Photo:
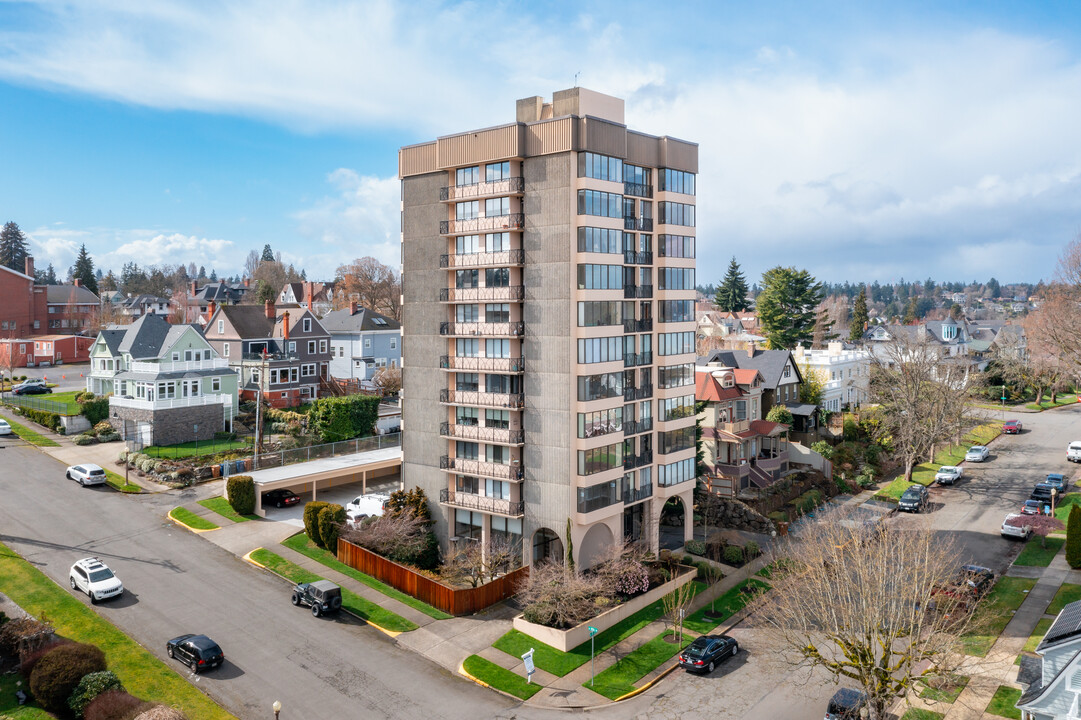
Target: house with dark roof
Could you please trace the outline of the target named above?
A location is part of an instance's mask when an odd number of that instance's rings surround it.
[[[97,394],[110,396],[110,421],[122,436],[144,445],[168,445],[199,440],[212,440],[216,432],[231,431],[238,405],[238,377],[212,348],[195,325],[169,324],[162,316],[150,313],[140,317],[130,325],[101,330],[90,350],[90,371],[86,379],[87,389]]]
[[[790,350],[762,350],[752,346],[749,350],[716,350],[705,356],[697,358],[697,366],[707,366],[717,363],[726,367],[758,370],[762,378],[762,417],[766,416],[774,405],[785,405],[794,416],[793,431],[802,433],[815,431],[817,406],[799,402],[799,387],[803,380],[802,374]]]
[[[320,397],[321,391],[332,392],[329,384],[330,336],[314,313],[304,307],[282,308],[268,300],[264,305],[229,305],[216,307],[203,329],[206,339],[240,377],[240,390],[242,399],[254,399],[259,394],[274,407],[293,407]]]
[[[1026,720],[1070,720],[1081,716],[1081,600],[1068,604],[1062,609],[1035,650],[1036,659],[1024,655],[1018,677],[1019,684],[1027,686],[1016,705]]]
[[[383,367],[401,367],[401,327],[397,321],[351,302],[348,308],[329,312],[321,318],[321,323],[331,337],[331,356],[330,373],[334,378],[368,381]]]
[[[140,294],[129,297],[120,303],[121,313],[128,317],[137,318],[149,314],[154,314],[166,316],[170,313],[170,299],[147,294]]]
[[[73,285],[46,285],[46,300],[49,332],[58,334],[87,332],[96,320],[100,307],[100,298],[84,286],[76,279]]]
[[[293,304],[312,310],[320,319],[331,310],[334,299],[334,283],[304,281],[300,282],[287,283],[279,294],[277,304],[285,306]]]
[[[240,304],[249,290],[249,280],[236,283],[229,283],[222,281],[209,282],[198,288],[197,281],[191,281],[189,291],[180,298],[174,297],[172,303],[174,307],[179,304],[183,304],[183,314],[185,322],[202,324],[212,314],[216,306]]]

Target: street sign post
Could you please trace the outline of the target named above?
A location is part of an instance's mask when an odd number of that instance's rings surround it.
[[[588,626],[589,635],[591,640],[591,677],[590,686],[594,686],[595,671],[594,648],[594,638],[598,631],[594,626]]]
[[[529,651],[521,656],[525,664],[527,684],[531,683],[531,678],[535,671],[534,661],[533,660],[534,650],[532,647]]]

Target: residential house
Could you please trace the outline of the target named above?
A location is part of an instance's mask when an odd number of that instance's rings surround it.
[[[198,288],[197,281],[191,281],[189,290],[182,300],[185,322],[202,324],[213,312],[213,308],[217,306],[241,304],[249,289],[249,280],[243,282],[229,283],[222,281],[209,282]],[[178,304],[174,298],[174,305]]]
[[[231,305],[215,307],[203,330],[206,338],[216,351],[240,376],[241,398],[253,400],[260,391],[266,401],[274,407],[293,407],[317,398],[329,379],[330,351],[330,335],[311,311],[303,308],[279,308],[271,300],[262,305]]]
[[[317,316],[321,318],[331,311],[334,298],[334,283],[305,281],[286,284],[279,294],[278,304],[284,306],[294,304],[312,310]]]
[[[216,432],[231,431],[238,405],[238,382],[236,373],[218,356],[196,326],[188,324],[169,324],[163,316],[148,312],[128,326],[100,331],[90,351],[90,372],[86,380],[87,389],[97,394],[110,394],[110,421],[122,436],[145,445],[168,445],[199,440],[212,440]]]
[[[813,433],[817,427],[816,416],[817,406],[799,402],[799,389],[803,376],[790,350],[762,350],[753,345],[748,350],[718,350],[697,359],[697,366],[708,366],[716,363],[728,367],[759,370],[762,377],[763,397],[762,417],[766,416],[774,405],[784,405],[792,413],[794,420],[792,431],[802,433]]]
[[[751,490],[769,487],[788,472],[788,443],[784,436],[787,426],[762,420],[764,383],[759,370],[737,368],[717,362],[695,368],[695,401],[706,404],[698,416],[702,431],[703,461],[707,469],[705,479],[711,491],[726,496],[733,497]],[[665,411],[664,405],[669,401],[662,401],[661,412]]]
[[[1023,654],[1017,682],[1027,687],[1016,704],[1024,720],[1072,720],[1081,717],[1081,601],[1075,601],[1064,606],[1036,648],[1036,659]]]
[[[100,298],[88,289],[82,286],[80,280],[76,279],[73,285],[46,285],[46,300],[49,332],[56,334],[67,333],[75,334],[88,332],[96,321],[100,310]]]
[[[868,387],[871,364],[871,352],[865,349],[845,349],[842,342],[829,342],[825,350],[806,349],[798,344],[793,353],[794,360],[806,376],[808,368],[815,372],[823,387],[820,405],[826,411],[835,412],[859,406],[868,401]]]
[[[9,339],[0,339],[0,368],[19,367],[41,367],[86,361],[89,357],[88,352],[94,341],[92,337],[81,335],[36,335],[25,338]]]
[[[73,285],[38,285],[34,283],[34,259],[27,256],[24,267],[25,272],[21,273],[6,267],[0,267],[0,307],[3,311],[0,321],[0,338],[15,340],[25,339],[35,335],[57,334],[74,335],[88,330],[96,319],[100,301],[98,297],[80,284],[77,279]]]
[[[348,308],[329,312],[321,318],[321,323],[331,337],[331,350],[330,375],[337,379],[368,381],[383,367],[401,367],[401,328],[399,322],[351,302]]]
[[[121,313],[126,317],[137,318],[151,313],[163,316],[169,316],[171,309],[169,299],[147,294],[140,294],[126,298],[120,305]]]

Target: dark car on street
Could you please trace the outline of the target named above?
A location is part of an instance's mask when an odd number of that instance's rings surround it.
[[[190,668],[195,673],[220,666],[224,660],[224,654],[220,647],[212,640],[204,635],[185,634],[172,639],[167,642],[166,650],[169,657],[176,659]]]
[[[1053,491],[1058,491],[1052,484],[1046,483],[1038,483],[1033,489],[1030,495],[1030,499],[1037,500],[1045,504],[1050,504],[1053,495]]]
[[[307,605],[311,607],[312,614],[317,617],[323,614],[338,612],[342,606],[342,599],[341,588],[329,580],[320,580],[312,583],[300,583],[294,587],[291,599],[293,606],[302,606]]]
[[[929,498],[929,491],[923,485],[915,484],[906,489],[898,501],[898,510],[909,512],[919,512],[926,508]]]
[[[276,489],[263,494],[262,499],[263,506],[273,505],[278,508],[294,505],[300,502],[300,496],[288,489]]]
[[[26,384],[15,386],[12,391],[14,395],[24,395],[47,394],[52,394],[52,389],[42,384],[33,383],[35,384]]]
[[[829,702],[825,716],[825,720],[858,720],[860,716],[860,710],[867,705],[867,697],[865,693],[856,689],[842,688],[835,693]]]
[[[710,635],[697,637],[679,656],[679,665],[689,672],[700,673],[709,673],[713,671],[718,663],[737,654],[739,649],[737,640],[725,635]]]
[[[1039,500],[1030,499],[1025,501],[1019,512],[1025,515],[1037,515],[1042,514],[1042,510],[1044,503]]]
[[[1054,487],[1059,495],[1064,494],[1068,488],[1068,482],[1064,475],[1057,473],[1051,473],[1046,476],[1044,483]]]
[[[1006,434],[1020,434],[1022,430],[1022,423],[1018,420],[1008,420],[1003,423],[1002,432]]]
[[[932,595],[944,595],[966,607],[980,599],[990,591],[994,584],[995,574],[990,568],[974,565],[963,565],[951,583],[941,586],[937,586],[932,589]]]

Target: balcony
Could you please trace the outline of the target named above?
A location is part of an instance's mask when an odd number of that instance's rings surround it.
[[[624,229],[627,230],[646,232],[653,232],[653,218],[646,218],[624,217]]]
[[[447,388],[440,390],[439,403],[446,404],[476,406],[480,407],[507,408],[515,410],[524,410],[524,393],[494,393],[474,391],[461,391]]]
[[[463,254],[444,254],[440,256],[440,268],[463,268],[522,265],[524,261],[524,249],[512,249],[498,252],[482,252]]]
[[[445,202],[479,198],[491,196],[520,195],[524,193],[524,177],[511,177],[499,180],[459,186],[445,186],[440,189],[440,200]]]
[[[210,394],[192,397],[149,400],[145,399],[114,395],[109,398],[110,407],[121,407],[153,411],[180,408],[213,405],[223,405],[231,407],[232,403],[232,396],[224,394]]]
[[[486,231],[521,230],[524,226],[524,213],[512,213],[507,215],[486,217],[481,217],[439,222],[439,235],[453,235],[468,234]]]
[[[524,299],[524,285],[511,286],[477,287],[469,288],[441,288],[439,294],[439,302],[471,302],[484,301],[517,302]]]
[[[524,322],[516,322],[492,323],[468,322],[463,323],[451,322],[440,322],[440,335],[449,336],[486,336],[521,337],[524,333]]]
[[[506,373],[520,373],[524,371],[524,357],[499,358],[477,357],[469,357],[445,355],[440,357],[440,368],[450,370],[495,372]]]
[[[652,451],[646,451],[636,456],[634,455],[628,455],[624,457],[624,470],[632,470],[636,468],[651,464],[653,461],[653,455]]]
[[[651,265],[653,262],[653,252],[644,252],[624,251],[624,264],[630,264]]]
[[[628,353],[624,355],[624,367],[631,367],[652,364],[652,352],[645,352],[643,353]]]
[[[623,321],[624,333],[645,332],[651,332],[653,328],[653,323],[651,318],[645,318],[640,320],[626,319]]]
[[[197,370],[228,369],[229,364],[227,359],[217,358],[208,360],[163,362],[157,363],[136,361],[131,363],[130,372],[155,374],[160,373],[181,372]]]
[[[264,361],[268,362],[281,361],[295,361],[301,358],[295,353],[271,352],[264,353],[258,352],[246,352],[241,355],[242,361]]]
[[[651,497],[653,493],[652,483],[648,483],[637,489],[633,488],[628,485],[624,485],[622,489],[623,500],[624,504],[631,504]]]
[[[524,431],[520,429],[509,429],[460,424],[448,422],[443,422],[440,426],[440,435],[444,437],[510,445],[524,445]]]
[[[653,394],[653,385],[644,385],[640,387],[625,387],[623,394],[625,402],[651,398]]]
[[[628,195],[647,198],[653,198],[653,190],[651,185],[638,183],[624,181],[624,195]]]
[[[643,298],[653,298],[653,285],[624,285],[624,299]]]
[[[508,500],[477,495],[469,493],[462,493],[444,488],[440,490],[439,503],[446,505],[513,517],[520,517],[524,515],[524,502],[520,501],[516,502]]]
[[[653,428],[653,420],[651,416],[637,421],[625,421],[623,424],[623,431],[625,435],[632,435],[651,431]]]
[[[451,470],[461,474],[518,481],[522,480],[524,476],[523,470],[517,463],[513,465],[452,457],[444,455],[440,457],[440,470]]]

